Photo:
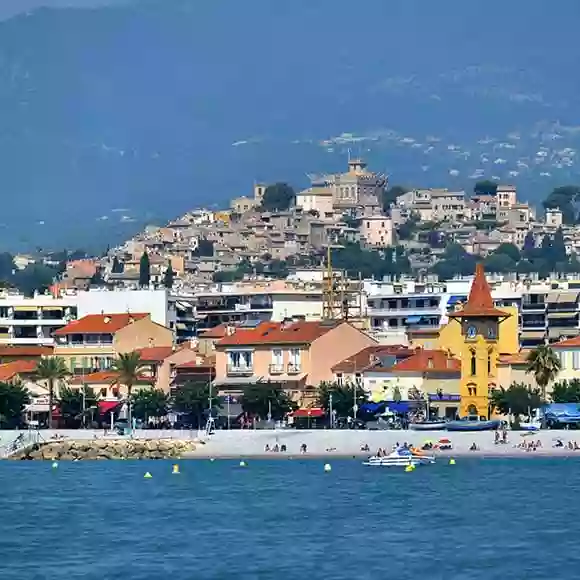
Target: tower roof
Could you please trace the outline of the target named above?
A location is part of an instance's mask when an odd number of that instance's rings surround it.
[[[509,314],[495,308],[491,294],[491,290],[485,276],[483,264],[478,263],[476,267],[475,276],[473,281],[468,299],[462,309],[449,315],[451,317],[461,318],[470,317],[480,317],[507,318]]]

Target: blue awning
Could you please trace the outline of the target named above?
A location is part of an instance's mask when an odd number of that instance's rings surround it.
[[[422,316],[418,315],[411,315],[406,318],[406,323],[417,323],[421,321]]]
[[[405,413],[409,411],[410,406],[408,402],[387,402],[387,406],[390,411],[394,413]]]
[[[372,413],[376,413],[378,411],[383,407],[384,407],[385,403],[381,402],[368,402],[361,405],[361,410],[364,411]]]
[[[447,306],[453,306],[457,303],[460,302],[464,302],[467,298],[467,296],[463,295],[455,295],[450,297]]]

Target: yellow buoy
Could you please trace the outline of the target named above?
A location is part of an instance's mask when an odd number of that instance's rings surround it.
[[[327,464],[324,465],[324,471],[327,472],[331,472],[332,470],[332,469],[331,465],[327,463]]]
[[[175,464],[173,465],[172,474],[180,474],[179,466],[178,464]]]
[[[449,465],[455,465],[456,463],[455,459],[451,458],[449,461]]]
[[[52,468],[54,469],[58,468],[58,464],[56,461],[52,463]]]
[[[405,467],[405,472],[410,472],[414,471],[415,468],[414,465],[410,464],[409,465]]]
[[[239,464],[240,466],[241,467],[245,467],[247,466],[246,462],[242,460],[242,462],[241,460]]]
[[[152,478],[152,476],[150,472],[146,472],[144,475],[144,478],[147,479]]]

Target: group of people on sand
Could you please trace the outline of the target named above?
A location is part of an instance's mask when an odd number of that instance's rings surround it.
[[[264,451],[267,452],[275,452],[273,453],[282,452],[287,452],[287,446],[284,444],[280,445],[277,443],[272,447],[268,444],[265,445]]]
[[[525,440],[516,446],[517,448],[522,449],[528,452],[532,451],[536,451],[538,449],[542,448],[542,444],[540,440],[535,441],[531,440],[529,441]]]
[[[563,448],[569,450],[580,450],[580,446],[578,445],[577,441],[568,441],[567,445],[565,445],[561,439],[557,439],[552,447],[557,448]]]
[[[501,430],[501,436],[499,430],[495,430],[495,440],[494,442],[496,445],[501,444],[507,444],[508,442],[508,436],[507,431],[505,428]]]

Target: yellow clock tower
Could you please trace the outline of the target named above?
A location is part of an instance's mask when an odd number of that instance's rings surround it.
[[[475,416],[489,418],[489,391],[496,387],[496,368],[498,356],[498,345],[501,323],[511,315],[495,308],[482,264],[478,264],[468,299],[462,309],[449,315],[451,320],[454,320],[461,325],[461,340],[460,356],[461,360],[460,407],[460,417]]]

